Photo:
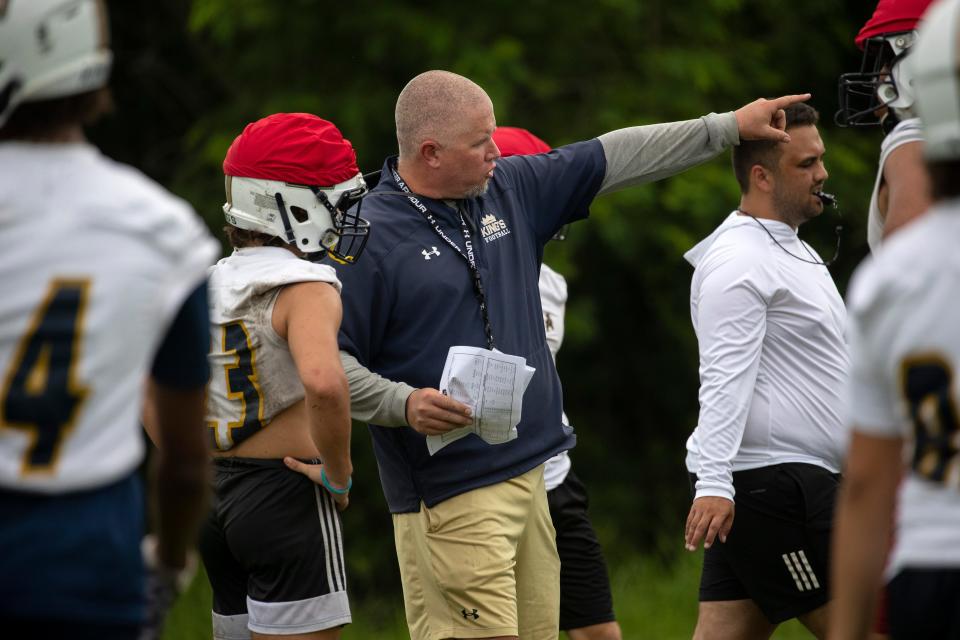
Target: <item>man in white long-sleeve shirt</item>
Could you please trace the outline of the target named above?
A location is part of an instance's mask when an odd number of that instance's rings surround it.
[[[823,638],[826,616],[829,537],[843,446],[840,397],[848,372],[844,304],[825,265],[815,251],[797,237],[798,226],[822,213],[823,203],[818,196],[828,175],[823,163],[825,149],[816,127],[816,110],[801,104],[786,109],[789,142],[743,144],[734,151],[734,168],[742,193],[740,205],[712,234],[685,255],[695,268],[691,289],[691,314],[699,345],[700,364],[699,423],[687,443],[687,467],[695,484],[695,496],[686,525],[686,547],[693,551],[703,539],[705,550],[696,638],[767,638],[779,623],[796,616],[818,637]]]

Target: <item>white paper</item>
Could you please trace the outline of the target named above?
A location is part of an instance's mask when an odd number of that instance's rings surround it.
[[[516,439],[518,435],[516,427],[521,417],[523,395],[535,371],[532,367],[527,366],[525,358],[477,347],[455,346],[449,349],[438,389],[452,398],[471,407],[474,424],[452,430],[444,434],[426,437],[428,449],[431,456],[447,445],[472,433],[476,434],[489,444],[500,444]]]

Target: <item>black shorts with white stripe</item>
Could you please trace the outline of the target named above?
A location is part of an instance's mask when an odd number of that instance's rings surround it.
[[[732,473],[735,492],[735,515],[732,529],[725,543],[717,543],[705,551],[699,598],[701,602],[752,599],[771,623],[776,624],[819,608],[829,600],[829,553],[833,514],[840,476],[816,465],[787,463]]]
[[[201,533],[200,550],[213,590],[213,617],[214,637],[218,639],[249,638],[248,630],[264,634],[304,633],[341,626],[351,621],[347,596],[341,522],[331,496],[304,476],[287,468],[282,461],[244,458],[222,458],[214,460],[214,495],[212,508]]]

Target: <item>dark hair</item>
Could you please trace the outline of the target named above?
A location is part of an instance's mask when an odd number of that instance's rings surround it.
[[[0,129],[0,140],[42,139],[61,127],[76,124],[83,126],[91,125],[113,108],[112,95],[106,86],[93,90],[61,98],[22,103],[17,106],[7,121]]]
[[[732,158],[734,173],[742,193],[746,194],[749,190],[750,184],[750,172],[753,166],[759,164],[768,170],[775,171],[777,167],[782,150],[778,142],[767,140],[745,140],[733,149]],[[819,117],[817,110],[805,103],[797,103],[785,108],[786,122],[786,130],[801,126],[813,126],[818,123]]]
[[[927,169],[930,177],[932,196],[934,200],[939,200],[960,197],[960,159],[954,159],[927,163]]]
[[[273,246],[282,247],[286,244],[281,238],[255,231],[240,228],[229,225],[223,226],[223,231],[230,245],[235,248],[241,248],[259,246]]]

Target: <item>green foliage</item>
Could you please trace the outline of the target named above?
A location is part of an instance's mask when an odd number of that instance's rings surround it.
[[[879,135],[837,129],[833,124],[837,76],[860,63],[852,38],[872,10],[875,0],[783,2],[759,0],[600,0],[590,3],[567,0],[492,0],[482,3],[357,1],[336,5],[318,0],[169,0],[163,3],[132,0],[111,3],[116,68],[114,79],[117,113],[92,131],[94,140],[113,156],[136,165],[191,202],[217,232],[222,226],[222,158],[231,140],[251,121],[276,111],[311,111],[336,122],[357,148],[363,170],[374,171],[395,148],[393,108],[397,93],[413,75],[433,67],[469,75],[490,92],[500,123],[529,128],[555,146],[583,139],[620,127],[687,118],[733,109],[759,96],[811,91],[822,116],[822,133],[828,149],[829,189],[840,196],[844,224],[842,257],[834,272],[841,289],[864,252],[865,216],[878,150]],[[710,231],[736,206],[739,197],[726,155],[672,179],[597,199],[589,222],[574,225],[568,242],[547,248],[547,260],[569,278],[568,334],[559,362],[568,412],[581,437],[572,460],[592,492],[594,517],[612,558],[626,557],[642,549],[665,561],[681,551],[682,522],[689,503],[683,444],[697,418],[697,351],[689,319],[689,268],[681,254]],[[346,521],[352,589],[364,599],[398,598],[399,586],[391,532],[365,430],[358,427],[354,445],[358,483]],[[832,255],[835,220],[830,213],[801,231],[824,256]]]

